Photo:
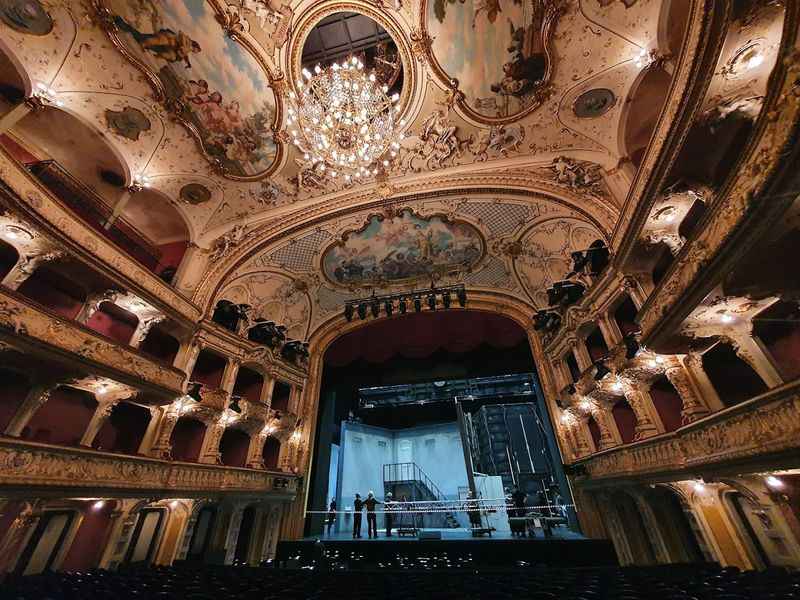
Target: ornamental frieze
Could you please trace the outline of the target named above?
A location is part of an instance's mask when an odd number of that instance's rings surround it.
[[[154,494],[177,492],[190,493],[225,492],[268,493],[277,490],[276,479],[288,480],[288,486],[275,493],[285,497],[293,497],[297,489],[297,480],[285,474],[275,474],[262,471],[198,464],[178,463],[135,456],[123,457],[90,450],[58,447],[22,441],[2,440],[0,444],[0,487],[57,486],[61,488],[130,490],[139,493]]]
[[[0,288],[0,337],[13,346],[30,341],[61,352],[66,352],[75,355],[74,361],[93,363],[119,373],[120,380],[137,386],[147,386],[166,396],[172,397],[180,395],[184,374],[176,369],[162,365],[148,358],[60,317],[30,305],[21,297]]]

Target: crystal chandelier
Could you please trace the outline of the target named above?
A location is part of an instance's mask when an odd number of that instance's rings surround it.
[[[405,125],[405,119],[395,120],[400,111],[398,93],[388,96],[388,86],[378,81],[374,73],[364,70],[364,64],[356,57],[350,57],[343,64],[335,63],[325,68],[315,66],[313,75],[308,69],[302,69],[303,78],[297,82],[298,95],[290,91],[287,122],[294,143],[303,154],[305,159],[322,172],[327,171],[332,178],[343,176],[346,181],[375,175],[396,156],[404,135],[399,128]]]

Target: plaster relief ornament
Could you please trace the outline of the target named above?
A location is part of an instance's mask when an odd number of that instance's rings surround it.
[[[590,89],[582,94],[574,101],[573,110],[576,116],[580,118],[596,118],[606,113],[616,105],[616,97],[612,90],[604,88]]]
[[[397,170],[404,172],[419,172],[423,170],[434,170],[454,165],[473,140],[459,138],[456,133],[458,128],[451,123],[442,110],[435,110],[422,122],[422,129],[413,147],[401,146],[400,157],[396,162]]]
[[[229,29],[227,36],[221,25],[227,18],[214,3],[191,0],[163,0],[157,3],[147,0],[94,0],[101,24],[121,53],[146,75],[159,100],[195,137],[204,156],[228,178],[243,180],[260,179],[273,170],[282,148],[273,135],[280,111],[267,71],[251,47],[235,30]]]
[[[525,138],[525,128],[521,125],[511,125],[503,126],[493,125],[487,130],[482,130],[475,143],[470,142],[470,150],[475,156],[475,160],[482,162],[488,160],[490,151],[501,154],[503,157],[507,157],[510,152],[518,152],[521,144]]]
[[[565,0],[423,0],[421,12],[422,29],[432,41],[430,51],[433,67],[443,81],[453,84],[460,93],[456,103],[471,117],[480,122],[507,122],[517,119],[535,109],[549,96],[553,57],[550,49],[553,30],[566,6]]]
[[[39,0],[0,0],[0,18],[6,25],[19,32],[32,35],[42,36],[49,34],[53,28],[53,21],[49,14]]]
[[[246,19],[250,14],[264,35],[259,35],[257,31],[250,30],[264,47],[268,54],[283,46],[288,39],[290,31],[290,24],[293,14],[288,1],[272,0],[228,0],[228,10],[239,19]]]
[[[179,198],[183,201],[193,205],[197,205],[202,204],[210,200],[212,196],[211,191],[203,185],[198,183],[189,183],[182,187],[179,192]]]
[[[220,260],[230,255],[233,250],[245,240],[246,236],[246,226],[242,225],[236,225],[229,231],[218,238],[215,242],[209,257],[210,261],[213,262]]]
[[[550,168],[557,183],[568,187],[572,190],[578,192],[587,192],[599,196],[605,193],[602,182],[602,176],[600,172],[600,166],[592,163],[580,163],[570,158],[560,156],[554,159]]]
[[[106,124],[113,132],[132,141],[137,141],[142,133],[151,130],[151,121],[146,115],[139,110],[130,106],[126,106],[125,108],[119,111],[108,109],[105,112]]]

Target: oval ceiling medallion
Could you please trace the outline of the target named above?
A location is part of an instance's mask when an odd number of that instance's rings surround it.
[[[602,88],[597,88],[582,93],[576,100],[573,107],[574,113],[580,118],[595,118],[601,116],[610,110],[616,103],[616,96],[610,89]]]
[[[459,105],[470,117],[483,122],[501,122],[513,120],[529,112],[541,104],[546,97],[553,68],[550,47],[552,32],[566,4],[561,0],[424,0],[422,19],[429,40],[432,63],[446,82],[458,86]]]
[[[53,21],[39,0],[0,0],[0,20],[13,29],[26,34],[42,36],[49,34],[53,28]]]
[[[267,176],[277,163],[280,146],[275,142],[273,129],[277,124],[279,113],[278,101],[271,87],[267,70],[248,40],[233,31],[226,33],[218,20],[222,15],[217,12],[216,3],[193,0],[163,0],[157,3],[133,3],[126,0],[100,0],[104,8],[103,23],[111,39],[125,57],[146,74],[167,109],[195,135],[206,158],[230,179],[251,180]]]
[[[181,188],[179,193],[180,199],[190,204],[197,205],[204,203],[211,199],[211,191],[206,187],[198,183],[190,183],[185,185]]]
[[[452,222],[441,216],[419,217],[409,210],[405,210],[391,217],[373,216],[361,230],[345,235],[341,241],[328,248],[322,255],[322,269],[326,277],[334,284],[351,287],[409,284],[417,281],[429,283],[432,278],[437,279],[443,276],[471,270],[484,256],[485,246],[482,236],[474,226],[464,222]]]

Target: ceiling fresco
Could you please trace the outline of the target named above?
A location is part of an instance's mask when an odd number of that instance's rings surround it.
[[[424,284],[432,273],[444,281],[501,291],[541,308],[543,287],[564,275],[570,249],[582,249],[597,238],[610,239],[635,175],[627,140],[639,124],[630,120],[642,102],[656,107],[670,88],[688,13],[681,3],[649,0],[0,0],[0,74],[12,71],[28,95],[41,84],[53,93],[51,107],[23,118],[9,133],[14,142],[38,160],[53,160],[114,204],[136,178],[146,177],[152,189],[184,223],[194,266],[182,276],[178,290],[204,307],[229,289],[274,318],[291,324],[299,338],[340,309],[342,299],[386,289]],[[365,14],[389,33],[403,64],[401,110],[407,124],[397,158],[380,174],[349,183],[313,169],[288,141],[283,104],[299,73],[303,44],[316,23],[339,12]],[[769,71],[768,59],[760,69],[757,85],[741,73],[753,63],[744,45],[749,41],[772,53],[774,35],[755,15],[725,50],[719,76],[710,85],[716,105],[732,94],[745,99],[759,95]],[[122,213],[158,227],[160,207],[147,203],[147,195],[133,195]],[[640,57],[654,57],[660,72],[659,88],[647,90],[649,67]],[[100,170],[113,171],[125,184],[116,188],[100,177]],[[4,112],[14,100],[0,92],[0,108]],[[290,312],[276,313],[279,302],[293,302]],[[59,144],[47,142],[56,128]],[[74,149],[89,148],[90,157]]]
[[[450,222],[440,216],[421,218],[407,210],[389,217],[373,216],[362,230],[346,235],[343,241],[335,244],[322,255],[322,269],[327,279],[336,285],[353,286],[411,284],[437,280],[448,274],[471,271],[483,255],[484,243],[478,231],[471,225],[461,222]]]

